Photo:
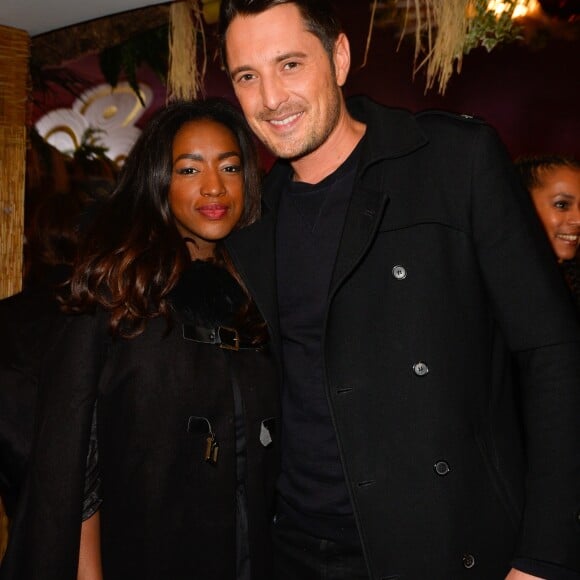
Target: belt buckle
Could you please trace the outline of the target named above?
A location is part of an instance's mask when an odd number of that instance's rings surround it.
[[[220,348],[228,350],[239,351],[239,343],[240,343],[238,331],[233,328],[222,326],[218,327],[218,334],[220,341]]]

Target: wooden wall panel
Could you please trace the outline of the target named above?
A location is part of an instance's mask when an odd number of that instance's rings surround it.
[[[12,295],[21,290],[22,282],[22,257],[24,210],[24,197],[26,150],[26,116],[28,97],[28,70],[30,47],[30,39],[26,31],[0,26],[0,298]]]
[[[25,31],[0,26],[0,298],[13,295],[22,289],[22,263],[26,145],[26,113],[28,98],[28,75],[30,38]],[[0,500],[0,560],[4,552],[7,540],[8,522]]]

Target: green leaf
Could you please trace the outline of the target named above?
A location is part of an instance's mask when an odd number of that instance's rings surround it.
[[[108,83],[114,88],[117,86],[122,68],[122,44],[105,49],[99,56],[99,62],[101,71],[107,83]]]
[[[137,71],[142,64],[147,64],[162,82],[166,83],[169,53],[168,42],[168,26],[164,25],[135,36],[123,43],[105,50],[101,53],[99,58],[101,71],[106,80],[112,87],[116,87],[121,76],[125,76],[130,86],[144,106],[139,89],[139,84],[137,78]]]

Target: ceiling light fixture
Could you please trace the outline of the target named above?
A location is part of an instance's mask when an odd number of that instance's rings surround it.
[[[497,0],[490,0],[488,3],[487,10],[494,13],[498,17],[502,16],[505,13],[510,14],[511,18],[514,19],[521,18],[529,15],[539,9],[539,4],[537,0],[517,0],[514,2],[505,2]]]

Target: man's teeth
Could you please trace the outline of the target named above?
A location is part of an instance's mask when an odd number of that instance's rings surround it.
[[[297,114],[290,115],[290,116],[280,120],[276,120],[272,119],[270,123],[277,126],[284,126],[289,124],[299,117],[300,113],[295,113]]]

